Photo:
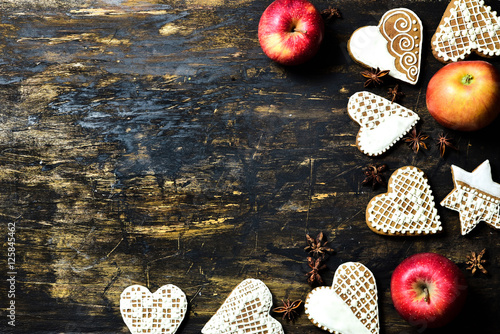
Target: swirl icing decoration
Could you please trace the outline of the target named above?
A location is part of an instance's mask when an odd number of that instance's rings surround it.
[[[395,68],[404,73],[409,81],[414,83],[418,80],[421,55],[422,25],[421,21],[413,11],[404,8],[400,8],[386,12],[382,18],[379,27],[380,32],[387,40],[387,50],[395,59]]]
[[[454,62],[467,58],[473,51],[480,56],[490,57],[500,55],[500,26],[499,19],[496,12],[491,10],[491,6],[485,6],[484,0],[453,0],[449,4],[434,35],[431,40],[431,44],[434,57],[443,63]]]
[[[417,83],[420,71],[421,61],[421,54],[423,31],[421,22],[417,15],[411,10],[404,8],[396,8],[385,13],[377,26],[365,26],[358,29],[354,32],[348,42],[348,49],[351,56],[355,61],[366,67],[379,68],[382,70],[389,70],[389,75],[397,79],[413,84]]]

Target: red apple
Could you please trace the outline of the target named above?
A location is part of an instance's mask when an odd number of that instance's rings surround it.
[[[321,15],[313,5],[306,0],[276,0],[268,6],[262,15],[259,23],[258,34],[260,44],[264,52],[268,57],[277,62],[284,65],[298,65],[303,63],[312,58],[317,52],[321,44],[324,33],[324,23]]]
[[[392,275],[391,282],[391,295],[395,308],[402,317],[412,325],[427,328],[443,327],[459,314],[465,302],[467,293],[467,284],[464,276],[460,269],[450,260],[443,256],[435,253],[420,253],[409,257],[398,265]]]
[[[431,115],[443,126],[452,129],[463,131],[474,131],[489,125],[497,116],[500,112],[500,74],[494,66],[484,61],[462,61],[451,63],[441,68],[431,79],[428,85],[426,96],[427,107]]]

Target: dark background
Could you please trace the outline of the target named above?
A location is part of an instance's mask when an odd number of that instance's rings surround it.
[[[363,168],[369,164],[388,164],[387,179],[395,169],[409,164],[425,171],[438,204],[453,188],[450,166],[455,164],[470,172],[487,158],[491,161],[494,180],[500,181],[499,120],[484,130],[469,134],[443,129],[428,113],[425,102],[426,84],[442,65],[432,56],[429,43],[448,1],[312,1],[319,11],[334,5],[344,16],[328,23],[322,49],[313,61],[295,68],[281,67],[262,54],[257,37],[258,20],[270,1],[233,0],[109,1],[2,1],[0,19],[0,211],[3,233],[2,275],[7,275],[7,223],[16,221],[16,328],[7,325],[7,282],[0,285],[2,316],[0,328],[1,333],[127,333],[119,311],[120,293],[130,284],[142,284],[152,291],[169,282],[182,288],[190,302],[188,314],[178,333],[198,333],[235,286],[246,278],[260,278],[271,290],[277,307],[282,299],[305,299],[311,288],[307,283],[306,234],[326,233],[334,252],[322,277],[330,286],[336,267],[346,261],[360,261],[373,271],[378,284],[381,333],[421,333],[424,328],[413,328],[398,316],[391,302],[389,287],[392,270],[406,257],[419,252],[437,252],[453,260],[463,270],[469,285],[469,297],[462,315],[444,329],[426,332],[500,333],[498,322],[500,291],[499,232],[481,222],[468,236],[461,236],[458,213],[437,205],[444,231],[441,235],[421,237],[385,237],[373,233],[365,224],[365,208],[371,197],[386,190],[362,186]],[[389,8],[407,7],[419,14],[424,26],[424,46],[420,79],[415,86],[387,78],[382,86],[367,89],[386,98],[388,89],[398,83],[406,96],[399,102],[420,115],[419,129],[429,136],[428,149],[416,154],[402,141],[380,158],[371,158],[358,151],[354,141],[359,128],[347,115],[347,98],[363,88],[362,68],[349,58],[345,43],[356,28],[375,24]],[[487,248],[488,275],[466,271],[466,255]],[[303,315],[294,323],[282,322],[286,333],[323,333]],[[449,150],[442,159],[435,141],[443,131],[453,138],[459,150]],[[488,4],[500,12],[497,1],[488,0]],[[500,69],[499,58],[488,60]]]

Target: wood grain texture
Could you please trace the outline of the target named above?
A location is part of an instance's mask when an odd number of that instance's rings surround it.
[[[382,333],[421,333],[423,328],[412,328],[397,315],[390,299],[389,283],[392,270],[408,255],[431,250],[449,257],[465,272],[466,254],[488,248],[488,275],[465,273],[471,290],[464,314],[446,328],[457,333],[473,332],[500,333],[497,318],[500,306],[499,232],[481,223],[469,235],[461,237],[457,213],[438,206],[444,229],[442,235],[414,238],[377,236],[365,225],[365,207],[373,196],[386,190],[361,186],[363,168],[370,163],[387,163],[391,171],[409,164],[424,170],[438,202],[453,188],[450,167],[452,163],[470,171],[489,158],[495,180],[500,182],[500,160],[497,131],[500,121],[477,133],[462,133],[444,130],[427,114],[424,91],[432,75],[442,66],[432,55],[428,43],[448,2],[444,1],[313,1],[317,8],[339,7],[344,17],[327,23],[326,38],[316,59],[300,67],[286,68],[273,63],[262,53],[257,38],[258,19],[270,1],[257,0],[87,1],[5,1],[0,1],[0,121],[0,217],[3,229],[10,222],[16,221],[16,328],[8,327],[5,315],[0,322],[1,333],[128,333],[119,311],[120,293],[131,284],[142,284],[153,291],[167,283],[178,285],[187,295],[190,310],[178,333],[198,333],[235,286],[245,278],[259,278],[267,284],[276,300],[305,298],[311,289],[306,281],[305,235],[324,231],[336,252],[327,262],[329,269],[322,276],[331,285],[334,270],[345,261],[361,261],[376,275],[379,292]],[[429,150],[416,155],[401,141],[380,158],[369,158],[356,149],[355,140],[359,127],[348,117],[346,107],[349,96],[363,89],[362,68],[351,60],[345,47],[350,34],[360,26],[376,24],[385,11],[396,6],[408,7],[421,16],[425,43],[420,80],[416,86],[399,83],[406,97],[400,103],[420,114],[420,128],[430,136]],[[282,322],[286,333],[323,333],[303,315],[294,323]],[[443,130],[453,137],[460,149],[440,158],[435,141]],[[370,91],[383,96],[398,82],[390,78]],[[1,301],[7,294],[7,284],[0,285]],[[8,260],[2,255],[0,263],[4,269]],[[488,0],[493,8],[500,11],[498,4]],[[500,59],[490,59],[499,68]]]

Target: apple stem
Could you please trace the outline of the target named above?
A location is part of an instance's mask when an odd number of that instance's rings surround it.
[[[293,32],[297,32],[306,34],[308,32],[303,30],[297,29],[295,29],[294,27]]]
[[[466,85],[470,85],[472,82],[474,78],[472,75],[468,74],[466,74],[462,79],[462,81],[461,79],[462,84]]]
[[[425,287],[423,291],[424,291],[424,301],[428,303],[430,302],[430,296],[429,291],[427,287]]]

